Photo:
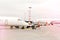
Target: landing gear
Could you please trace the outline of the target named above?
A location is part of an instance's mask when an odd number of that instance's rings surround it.
[[[36,29],[35,26],[30,26],[33,28],[31,29]]]
[[[26,28],[29,28],[36,29],[36,26],[34,25],[30,26],[27,26]],[[14,27],[18,29],[21,27],[18,26],[10,26],[11,29],[15,28]],[[25,29],[25,28],[25,26],[22,26],[21,29]]]
[[[25,29],[23,25],[21,29]]]
[[[36,29],[36,28],[33,24],[32,26],[28,26],[25,28],[29,28]]]
[[[28,28],[30,28],[30,26],[25,27]]]
[[[10,26],[11,30],[13,27],[14,26]]]
[[[14,27],[19,29],[19,26],[14,26]],[[11,29],[13,29],[13,26],[10,26]]]
[[[14,27],[19,29],[19,26],[16,26]]]

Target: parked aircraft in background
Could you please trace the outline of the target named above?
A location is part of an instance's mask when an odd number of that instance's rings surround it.
[[[56,24],[60,24],[60,21],[58,20],[53,20],[55,21],[51,21],[50,24],[52,25]]]
[[[56,24],[60,24],[60,19],[37,19],[36,22],[37,23],[41,24],[40,25],[40,26],[44,26]]]

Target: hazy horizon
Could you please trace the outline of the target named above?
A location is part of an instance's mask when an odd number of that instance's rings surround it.
[[[0,16],[13,17],[19,17],[24,20],[25,17],[27,21],[28,17],[29,11],[28,13],[29,8],[27,7],[31,6],[32,7],[31,12],[32,21],[33,20],[38,19],[42,19],[40,18],[45,19],[45,18],[48,19],[60,19],[60,1],[58,0],[0,0]],[[25,15],[25,16],[24,17],[24,15]]]

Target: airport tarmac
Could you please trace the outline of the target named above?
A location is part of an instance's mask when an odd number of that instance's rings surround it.
[[[35,30],[29,29],[9,29],[9,27],[1,26],[0,27],[0,40],[60,40],[60,26],[40,26],[42,27],[35,29],[37,30],[33,29]]]

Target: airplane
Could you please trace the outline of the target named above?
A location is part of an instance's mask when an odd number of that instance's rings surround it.
[[[54,25],[57,25],[59,24],[60,26],[60,20],[53,20],[55,21],[51,21],[50,24],[52,25],[56,24]]]
[[[52,19],[48,18],[47,19],[45,18],[41,19],[36,19],[36,23],[39,23],[41,27],[42,26],[51,25],[56,24],[60,24],[60,19],[54,19],[50,18]]]
[[[22,29],[26,28],[29,24],[17,17],[2,17],[1,15],[0,20],[0,26],[10,26],[11,30],[13,27],[17,28],[21,28]]]

